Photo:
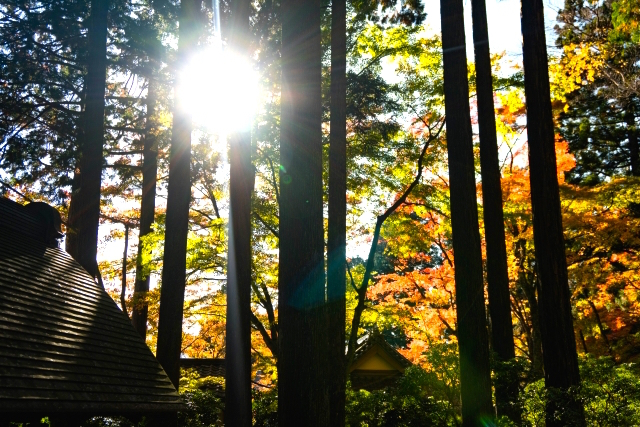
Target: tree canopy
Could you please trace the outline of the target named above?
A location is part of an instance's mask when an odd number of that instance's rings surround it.
[[[244,282],[245,346],[249,346],[253,425],[287,424],[300,413],[323,425],[326,406],[348,425],[471,425],[466,407],[472,395],[483,401],[477,413],[490,419],[497,404],[497,425],[560,425],[560,410],[584,405],[586,425],[637,425],[640,421],[640,374],[634,364],[640,355],[640,131],[640,3],[636,0],[566,0],[547,36],[548,74],[549,88],[533,80],[531,61],[488,50],[480,57],[481,35],[476,41],[476,59],[450,54],[473,34],[436,33],[425,25],[425,5],[418,0],[323,2],[257,0],[241,12],[234,2],[168,1],[106,2],[106,42],[104,98],[96,102],[91,15],[99,0],[34,2],[0,0],[0,195],[22,202],[45,201],[60,209],[71,254],[78,229],[74,220],[87,213],[74,206],[88,168],[100,178],[98,278],[127,314],[191,405],[179,423],[191,426],[219,425],[220,398],[210,393],[211,383],[179,370],[177,357],[225,358],[237,342],[227,339],[227,295],[235,295],[235,283]],[[243,103],[237,113],[247,123],[242,132],[214,127],[188,108],[233,107],[222,87],[251,83],[219,80],[222,57],[192,67],[209,70],[194,97],[185,96],[185,69],[197,52],[232,51],[238,45],[256,78],[255,111]],[[375,330],[414,365],[393,388],[369,392],[352,388],[347,374],[360,338]],[[565,407],[549,410],[555,391],[547,356],[555,346],[577,349]],[[553,313],[547,267],[556,263],[566,287],[563,337],[549,332]],[[496,235],[501,244],[502,324],[492,313],[491,259]],[[542,239],[554,231],[540,224],[541,212],[558,210],[555,252],[543,251]],[[547,133],[540,137],[543,119],[531,124],[537,95],[550,104]],[[86,149],[96,132],[103,134],[98,165],[88,166]],[[555,158],[555,168],[536,164],[536,144],[546,140],[545,160]],[[548,191],[539,186],[541,179],[558,182],[557,204]],[[443,0],[444,20],[458,13],[458,2]],[[470,376],[464,352],[474,355],[476,377]],[[102,117],[103,131],[86,124],[96,114]],[[489,141],[493,163],[486,167],[485,141]],[[480,117],[494,112],[495,131]],[[227,266],[228,259],[243,262],[242,271]]]

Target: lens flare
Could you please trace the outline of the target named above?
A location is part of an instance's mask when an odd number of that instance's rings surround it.
[[[187,109],[191,114],[195,125],[204,127],[212,132],[226,135],[235,131],[241,131],[250,129],[257,106],[258,77],[249,61],[232,52],[212,47],[195,54],[185,65],[181,74],[179,87],[182,107]]]

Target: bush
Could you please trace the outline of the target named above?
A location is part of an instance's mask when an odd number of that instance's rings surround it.
[[[636,426],[640,425],[640,384],[639,373],[633,364],[617,364],[609,357],[596,358],[589,355],[580,358],[581,387],[576,392],[584,406],[587,425],[603,427],[608,426],[615,427]],[[526,386],[520,397],[523,407],[523,422],[525,426],[545,426],[545,400],[548,392],[544,386],[544,380],[539,380]]]
[[[205,390],[196,389],[186,391],[181,394],[188,408],[178,414],[178,427],[214,427],[223,426],[223,413],[224,405],[222,400],[217,396],[214,390],[205,389]]]
[[[253,413],[253,425],[256,427],[274,427],[278,425],[277,404],[278,395],[276,386],[274,388],[267,391],[259,391],[255,389],[252,391],[253,397],[252,407]]]
[[[407,369],[404,376],[399,379],[397,387],[369,392],[365,390],[356,391],[348,387],[347,392],[346,425],[352,427],[378,427],[449,426],[456,425],[455,417],[446,401],[439,400],[430,394],[432,379],[429,374],[422,369],[414,366]]]

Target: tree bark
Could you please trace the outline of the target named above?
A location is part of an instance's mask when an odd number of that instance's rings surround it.
[[[346,0],[332,0],[331,46],[331,75],[329,174],[328,217],[327,270],[327,280],[329,347],[328,361],[332,364],[329,369],[330,389],[330,425],[338,427],[344,426],[345,420],[345,349],[346,293],[346,157]]]
[[[597,325],[601,335],[606,345],[608,353],[611,353],[611,347],[608,339],[606,335],[605,330],[600,318],[599,314],[595,305],[592,300],[588,300],[588,303],[592,309],[594,313],[596,320]]]
[[[76,236],[77,250],[75,254],[76,260],[96,279],[98,275],[97,256],[102,164],[103,160],[104,126],[104,115],[105,107],[104,103],[107,60],[106,54],[108,0],[93,0],[91,4],[91,22],[89,30],[89,48],[87,74],[85,82],[85,90],[86,96],[84,116],[84,131],[81,138],[81,156],[79,164],[78,185],[78,193],[72,193],[72,204],[70,223],[74,224],[77,232]]]
[[[77,197],[81,181],[80,172],[80,161],[78,158],[74,173],[71,186],[71,192],[65,234],[65,251],[73,258],[77,260],[78,248],[77,227],[79,219],[76,213],[78,201]],[[82,133],[80,129],[78,129],[78,133]]]
[[[226,345],[226,402],[233,402],[233,405],[227,405],[225,412],[225,426],[252,426],[251,367],[251,289],[252,273],[251,230],[251,199],[254,183],[254,172],[251,161],[251,130],[242,130],[233,133],[229,138],[230,182],[230,199],[227,300]],[[250,4],[249,0],[236,0],[232,5],[229,45],[237,54],[249,56],[248,36],[249,32]]]
[[[485,317],[482,263],[476,196],[472,133],[470,115],[463,10],[463,0],[441,0],[441,19],[443,54],[445,106],[450,186],[451,218],[454,255],[457,310],[458,336],[461,376],[461,393],[463,426],[481,426],[493,419],[488,339]]]
[[[129,225],[124,223],[125,227],[125,239],[123,251],[122,269],[121,280],[121,289],[120,300],[122,310],[128,318],[128,313],[126,305],[126,299],[127,277],[127,271],[128,249]]]
[[[166,216],[165,243],[162,277],[157,345],[157,357],[176,388],[178,388],[180,372],[179,363],[181,348],[184,295],[186,276],[186,256],[189,214],[191,195],[190,168],[192,123],[190,114],[179,91],[176,91],[176,101],[173,113],[173,123],[170,155],[168,192]],[[183,0],[181,4],[178,49],[178,64],[185,64],[196,45],[198,34],[197,20],[201,4],[200,0]]]
[[[136,279],[133,297],[132,320],[133,325],[142,338],[146,340],[148,311],[148,303],[146,299],[149,288],[150,279],[148,275],[144,275],[142,263],[143,238],[152,231],[152,225],[155,220],[155,201],[156,191],[158,143],[156,134],[158,127],[156,112],[157,92],[157,81],[150,76],[148,86],[146,106],[147,112],[143,150],[142,181],[142,192],[138,249],[136,261]]]
[[[529,149],[529,160],[536,264],[540,286],[538,294],[545,374],[545,384],[548,389],[556,389],[548,396],[546,418],[547,427],[575,425],[580,426],[585,425],[583,406],[569,388],[580,385],[576,345],[572,321],[566,259],[565,255],[554,139],[554,126],[551,107],[543,8],[542,0],[522,0],[522,14],[523,58],[527,112],[527,126]]]
[[[486,261],[489,307],[491,322],[491,344],[499,362],[506,362],[515,358],[515,352],[510,302],[509,282],[502,201],[501,178],[498,154],[490,54],[485,0],[472,0],[473,33],[476,71],[476,85],[481,168],[483,207],[486,248]],[[499,416],[505,415],[518,424],[521,416],[517,403],[518,399],[518,377],[505,372],[495,378],[495,387],[497,412]]]
[[[638,138],[637,127],[635,123],[635,114],[633,104],[634,103],[630,102],[625,113],[625,121],[627,125],[627,132],[631,171],[632,176],[640,176],[640,164]]]
[[[284,0],[281,5],[282,27],[282,63],[280,211],[279,314],[279,353],[278,365],[279,385],[278,414],[280,426],[329,426],[329,397],[326,378],[326,348],[327,344],[325,310],[323,208],[321,110],[321,38],[320,25],[322,8],[319,0]]]
[[[528,302],[531,322],[531,334],[529,346],[529,350],[531,363],[531,374],[533,379],[540,379],[544,374],[542,346],[542,340],[540,326],[540,317],[536,292],[536,286],[525,273],[520,273],[519,280]]]

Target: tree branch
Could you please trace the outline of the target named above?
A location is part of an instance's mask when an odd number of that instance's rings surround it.
[[[259,222],[272,233],[275,237],[279,239],[279,232],[276,230],[270,225],[261,217],[259,213],[255,212],[254,211],[254,215]]]
[[[380,235],[381,228],[385,220],[399,208],[406,200],[409,195],[421,180],[424,160],[427,150],[433,140],[438,138],[444,127],[444,119],[435,135],[430,133],[429,137],[426,142],[420,154],[417,164],[417,172],[415,178],[396,201],[381,215],[377,217],[376,224],[369,253],[366,264],[365,271],[360,287],[356,289],[358,297],[358,302],[354,311],[351,332],[349,338],[347,353],[346,357],[347,361],[346,365],[347,369],[352,364],[354,356],[358,330],[362,313],[365,307],[366,294],[371,276],[374,266],[374,261]]]

